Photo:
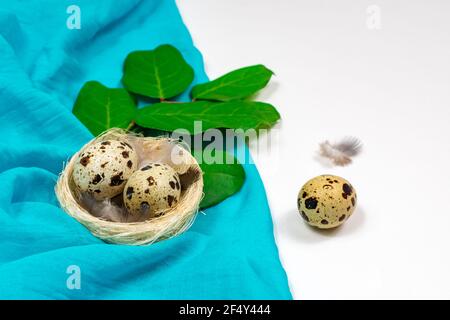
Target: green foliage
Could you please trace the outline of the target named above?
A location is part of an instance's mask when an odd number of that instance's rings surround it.
[[[143,51],[134,51],[127,56],[124,65],[124,74],[122,80],[124,87],[130,92],[153,98],[164,100],[178,95],[186,90],[194,79],[194,71],[186,62],[181,54],[177,49],[170,45],[162,45],[153,50]]]
[[[227,153],[218,151],[214,158],[221,159],[216,163],[201,163],[200,166],[204,174],[203,176],[204,182],[204,191],[205,195],[201,202],[200,207],[205,208],[212,206],[219,203],[240,190],[245,180],[245,172],[243,168],[234,157]]]
[[[215,102],[203,101],[196,101],[198,102],[180,103],[157,103],[138,110],[136,121],[137,124],[143,127],[168,131],[172,131],[182,128],[194,134],[194,121],[201,121],[202,125],[202,131],[214,128],[249,129],[258,129],[270,127],[280,119],[279,114],[273,106],[269,104],[260,102],[248,101]]]
[[[281,117],[274,107],[268,103],[245,100],[267,85],[273,73],[263,65],[250,66],[233,71],[215,80],[194,86],[191,92],[192,102],[179,103],[165,100],[178,96],[187,90],[194,78],[194,72],[177,49],[170,45],[162,45],[152,50],[130,52],[125,61],[122,82],[125,89],[110,89],[95,81],[89,81],[81,89],[73,107],[73,114],[90,130],[93,135],[97,135],[112,127],[131,128],[141,132],[150,132],[173,131],[177,129],[184,129],[194,134],[194,121],[201,121],[202,131],[214,128],[247,129],[271,128]],[[220,150],[215,153],[216,157],[223,160],[216,163],[203,162],[199,163],[204,173],[204,191],[205,195],[200,207],[205,208],[216,204],[239,191],[245,180],[244,168],[230,155]],[[137,110],[133,94],[161,100],[162,101]]]
[[[228,101],[242,99],[249,97],[266,86],[272,76],[273,72],[262,65],[255,65],[253,66],[245,67],[226,74],[212,81],[194,86],[191,91],[192,98],[196,100],[205,100]]]
[[[95,136],[106,130],[114,127],[123,128],[127,128],[132,120],[135,118],[136,108],[135,102],[128,92],[124,89],[108,88],[96,81],[89,81],[84,84],[79,93],[73,108],[73,113],[89,130]]]

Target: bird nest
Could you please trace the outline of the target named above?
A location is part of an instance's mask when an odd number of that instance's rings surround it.
[[[63,210],[90,230],[92,234],[108,243],[135,245],[148,244],[175,236],[187,230],[192,224],[196,216],[203,193],[203,181],[202,172],[196,160],[186,148],[176,140],[164,137],[145,137],[126,132],[120,129],[110,129],[101,135],[88,142],[82,149],[72,156],[59,177],[55,189],[57,197]],[[157,162],[164,163],[170,166],[179,174],[181,186],[181,196],[179,202],[162,215],[157,217],[136,221],[130,220],[130,216],[122,213],[126,210],[120,201],[97,201],[88,195],[81,193],[75,185],[72,176],[74,165],[80,153],[92,144],[103,140],[116,140],[125,141],[133,146],[139,156],[139,168],[150,162]]]

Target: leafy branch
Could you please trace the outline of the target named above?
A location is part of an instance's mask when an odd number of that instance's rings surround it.
[[[211,81],[193,86],[190,92],[192,102],[179,102],[172,100],[187,90],[194,80],[194,71],[176,48],[170,45],[162,45],[152,50],[131,52],[125,59],[122,81],[124,88],[109,88],[96,81],[86,82],[80,91],[73,107],[73,114],[90,130],[93,135],[97,135],[110,128],[116,127],[131,130],[153,129],[171,132],[177,129],[187,130],[194,134],[194,121],[201,121],[203,131],[214,128],[245,129],[254,129],[271,128],[281,117],[274,107],[267,103],[247,100],[253,95],[267,85],[274,72],[261,65],[250,66],[233,71]],[[201,204],[202,209],[216,204],[240,190],[245,180],[245,171],[235,158],[222,164],[200,164],[204,174],[204,190],[205,196]],[[161,101],[141,108],[136,107],[139,95]],[[220,156],[225,158],[234,157],[221,151]]]

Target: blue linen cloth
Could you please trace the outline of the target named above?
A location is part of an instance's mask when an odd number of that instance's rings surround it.
[[[280,263],[273,235],[273,227],[263,185],[254,165],[245,165],[247,180],[239,193],[199,215],[191,229],[178,237],[147,246],[131,246],[107,244],[93,236],[88,230],[61,210],[54,194],[54,185],[65,161],[93,136],[72,114],[71,109],[76,95],[85,81],[97,80],[110,87],[120,86],[123,59],[133,50],[151,49],[163,43],[169,43],[177,47],[196,71],[196,82],[206,81],[201,54],[196,49],[173,1],[141,1],[137,0],[119,1],[64,1],[60,0],[40,1],[17,1],[0,3],[0,277],[0,298],[7,299],[291,299],[285,273]],[[81,9],[81,29],[66,28],[67,8],[74,3]],[[72,265],[80,272],[80,289],[66,285],[72,273]]]

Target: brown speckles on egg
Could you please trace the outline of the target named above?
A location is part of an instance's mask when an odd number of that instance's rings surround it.
[[[351,196],[352,194],[352,189],[350,185],[346,183],[344,183],[342,188],[343,192],[346,196]]]
[[[125,181],[122,176],[123,174],[123,172],[119,172],[119,173],[112,176],[110,182],[110,186],[118,186],[122,184]]]
[[[100,174],[96,174],[93,180],[92,179],[92,184],[96,185],[102,180],[102,176]]]
[[[304,211],[301,211],[301,215],[304,220],[308,222],[309,222],[309,218],[308,217]]]
[[[124,194],[124,202],[127,203],[130,208],[127,210],[134,216],[141,213],[140,203],[144,201],[149,204],[148,214],[150,218],[158,216],[177,205],[180,198],[181,193],[178,175],[174,169],[166,165],[157,163],[153,163],[136,172],[132,175],[127,183],[127,187],[133,186],[135,194],[140,196],[136,199],[127,199]]]
[[[84,166],[85,167],[89,164],[90,158],[89,154],[88,156],[85,156],[80,159],[80,164]]]
[[[120,154],[122,154],[123,158],[129,158],[129,152],[128,151],[124,151]]]
[[[128,200],[131,200],[134,192],[134,188],[132,187],[127,187],[126,190],[126,196]]]
[[[131,149],[133,149],[131,145],[129,143],[122,141],[121,144],[123,146],[125,146]]]
[[[175,197],[171,195],[168,195],[167,198],[167,200],[169,207],[172,207],[173,202],[175,201]]]
[[[152,186],[156,184],[156,182],[153,176],[149,176],[147,179],[149,187],[150,186]]]
[[[135,164],[130,168],[119,157],[121,161],[117,161],[117,156],[120,154],[116,147],[120,145],[120,142],[115,140],[106,140],[92,143],[84,148],[81,154],[80,160],[74,164],[73,172],[72,176],[76,185],[81,192],[85,192],[92,193],[95,199],[99,200],[110,199],[123,191],[123,184],[119,180],[125,181],[135,169]],[[133,149],[129,149],[129,160],[137,161],[137,156]],[[123,172],[120,179],[113,178],[118,172]]]
[[[133,162],[130,160],[128,160],[127,163],[127,167],[131,169],[133,166]]]
[[[305,200],[305,205],[307,209],[315,209],[317,206],[318,202],[316,198],[314,197],[310,197]]]
[[[356,203],[356,194],[350,183],[344,179],[337,176],[327,175],[322,175],[314,178],[304,184],[298,195],[297,202],[300,214],[307,223],[313,226],[326,229],[336,227],[344,222],[353,213]],[[307,214],[308,220],[303,217]],[[305,196],[306,195],[314,195],[312,196]]]

